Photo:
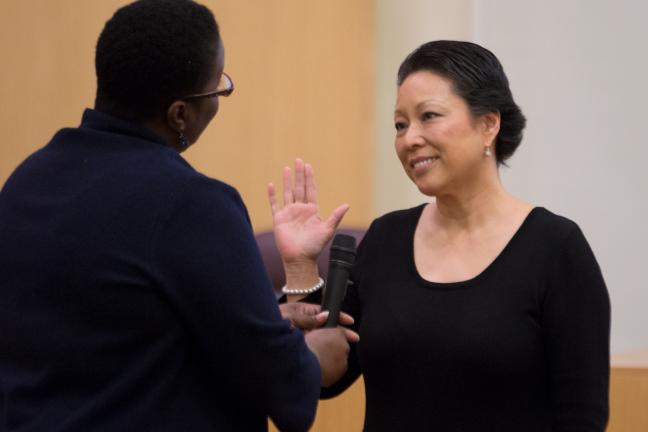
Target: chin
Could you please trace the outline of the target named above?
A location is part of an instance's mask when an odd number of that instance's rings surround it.
[[[419,191],[423,194],[430,197],[436,197],[437,195],[440,191],[441,190],[438,185],[434,184],[424,184],[416,183],[416,185]]]

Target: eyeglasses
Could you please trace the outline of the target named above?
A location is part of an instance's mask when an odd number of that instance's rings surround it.
[[[234,90],[234,85],[233,81],[230,76],[223,72],[222,74],[216,90],[214,91],[203,93],[190,95],[183,98],[185,100],[202,98],[222,96],[227,97],[231,95]]]

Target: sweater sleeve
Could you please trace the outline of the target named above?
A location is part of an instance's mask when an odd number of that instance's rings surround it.
[[[608,416],[609,360],[610,308],[608,293],[599,267],[591,249],[579,228],[575,225],[564,242],[562,249],[557,255],[550,272],[543,313],[543,337],[547,353],[553,420],[553,431],[560,432],[573,431],[604,432]]]
[[[269,415],[281,431],[306,431],[314,419],[320,386],[320,370],[317,360],[307,347],[300,332],[291,329],[289,323],[282,319],[249,223],[247,212],[237,192],[222,182],[199,177],[180,191],[158,223],[151,247],[151,267],[165,293],[184,321],[188,331],[210,367],[216,382],[223,382],[245,403],[240,412],[254,411]]]

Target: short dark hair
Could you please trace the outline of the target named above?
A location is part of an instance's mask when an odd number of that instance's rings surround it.
[[[119,9],[106,24],[97,42],[95,62],[97,77],[96,109],[131,120],[148,120],[161,113],[175,100],[189,94],[199,92],[208,82],[221,46],[218,24],[209,9],[191,0],[138,0]]]
[[[400,66],[398,73],[398,87],[412,73],[423,70],[435,73],[450,81],[456,94],[465,100],[474,117],[491,112],[498,112],[500,116],[500,130],[497,136],[495,148],[497,161],[500,165],[513,154],[521,142],[526,120],[519,106],[515,103],[509,87],[509,83],[502,66],[497,58],[491,51],[471,42],[441,40],[425,43],[409,54]]]

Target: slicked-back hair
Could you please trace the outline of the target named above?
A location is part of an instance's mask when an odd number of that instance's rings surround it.
[[[489,113],[500,113],[500,129],[496,139],[495,152],[498,164],[503,164],[515,151],[521,142],[526,120],[521,110],[515,102],[509,87],[509,82],[499,61],[492,52],[476,44],[469,42],[440,40],[425,43],[408,55],[400,66],[398,73],[398,87],[411,74],[422,70],[434,73],[450,81],[456,94],[464,99],[474,117]]]
[[[97,42],[95,63],[97,79],[96,109],[128,120],[145,121],[163,113],[173,101],[190,94],[200,92],[211,76],[221,44],[218,25],[210,9],[191,0],[138,0],[119,9],[106,24]]]

